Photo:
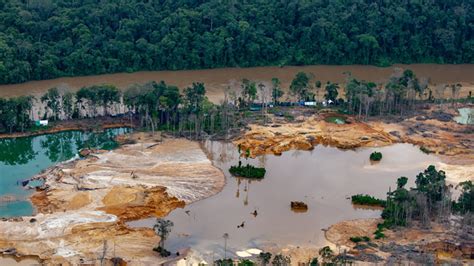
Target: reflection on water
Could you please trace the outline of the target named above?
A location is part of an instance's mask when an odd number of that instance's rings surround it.
[[[369,156],[375,149],[360,149],[353,151],[343,151],[333,148],[318,146],[312,151],[289,151],[280,156],[267,155],[248,160],[251,164],[267,168],[266,177],[260,181],[241,179],[230,176],[227,170],[238,162],[237,150],[233,145],[217,142],[208,142],[204,145],[210,153],[214,164],[222,169],[226,175],[227,182],[222,192],[212,197],[192,204],[183,209],[174,210],[167,218],[175,223],[166,245],[174,250],[185,247],[191,247],[210,259],[223,255],[223,233],[229,233],[228,246],[233,251],[246,249],[252,247],[262,247],[271,243],[278,245],[296,245],[300,246],[311,245],[320,246],[325,244],[323,229],[342,220],[380,216],[380,210],[356,208],[352,206],[348,197],[358,193],[367,193],[383,198],[390,187],[394,187],[399,176],[410,176],[409,185],[414,185],[414,176],[429,165],[436,162],[436,157],[421,153],[419,149],[409,144],[402,144],[376,149],[384,154],[383,159],[379,164],[370,164]],[[308,211],[304,213],[291,212],[290,201],[302,201],[308,204]],[[133,226],[144,226],[153,224],[153,218],[129,223]]]
[[[31,177],[43,170],[57,163],[68,160],[76,156],[77,152],[82,148],[91,147],[102,149],[112,149],[118,145],[114,140],[115,135],[126,133],[128,129],[120,128],[122,129],[111,129],[100,133],[73,131],[30,137],[7,139],[0,139],[0,217],[7,217],[25,215],[32,215],[33,209],[28,199],[30,192],[24,189],[18,183]]]

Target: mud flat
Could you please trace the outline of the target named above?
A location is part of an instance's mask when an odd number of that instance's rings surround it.
[[[77,160],[48,169],[33,179],[45,179],[44,189],[32,195],[32,201],[38,212],[36,216],[0,221],[0,252],[20,256],[35,256],[48,263],[98,263],[100,259],[109,261],[114,257],[133,263],[154,263],[166,261],[152,251],[159,239],[151,229],[129,229],[123,222],[152,216],[159,217],[167,215],[172,209],[184,207],[188,203],[208,197],[220,191],[225,183],[222,172],[213,166],[197,142],[168,139],[162,141],[145,133],[138,133],[121,139],[122,143],[128,143],[113,151],[94,151],[83,160]]]

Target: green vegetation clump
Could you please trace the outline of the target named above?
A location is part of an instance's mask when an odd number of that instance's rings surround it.
[[[370,155],[370,160],[373,161],[380,161],[382,158],[382,153],[380,152],[375,152],[377,151],[373,152]]]
[[[369,242],[370,240],[371,239],[367,236],[363,236],[361,237],[358,236],[354,237],[350,237],[350,241],[351,241],[355,243],[364,242]]]
[[[265,168],[261,168],[253,166],[249,164],[248,164],[244,166],[241,165],[240,161],[238,166],[231,166],[229,170],[229,172],[233,175],[238,177],[251,178],[260,179],[264,178],[266,172]]]
[[[384,233],[383,232],[386,227],[384,223],[381,223],[377,224],[377,229],[374,233],[374,238],[377,239],[381,239],[386,237]]]
[[[252,266],[256,264],[252,261],[248,259],[243,259],[238,262],[238,266]]]
[[[352,203],[355,204],[361,205],[376,206],[385,207],[386,203],[386,201],[384,200],[378,199],[369,195],[368,195],[356,194],[358,195],[353,195],[351,198]]]
[[[465,214],[470,213],[474,213],[474,183],[471,181],[466,181],[459,183],[458,187],[461,187],[461,194],[459,197],[457,202],[453,202],[453,209],[456,213]]]
[[[219,259],[215,261],[214,260],[214,265],[219,266],[233,266],[234,264],[233,260],[229,258],[225,258],[227,259]]]
[[[433,152],[424,146],[421,146],[420,149],[423,153],[428,154],[432,153]]]

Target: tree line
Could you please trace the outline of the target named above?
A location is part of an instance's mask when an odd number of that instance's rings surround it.
[[[59,77],[145,70],[170,70],[226,67],[237,66],[242,67],[274,65],[343,64],[372,64],[385,66],[394,63],[474,63],[474,13],[472,1],[401,1],[362,0],[310,1],[295,0],[285,1],[223,1],[219,0],[197,1],[182,0],[164,1],[121,0],[115,1],[67,0],[0,0],[0,84],[13,83]]]
[[[107,84],[95,85],[81,88],[75,93],[67,91],[63,92],[56,88],[51,88],[39,98],[42,108],[38,113],[43,119],[60,120],[91,118],[101,116],[116,115],[123,116],[127,114],[130,120],[138,119],[141,126],[154,131],[158,129],[193,135],[199,137],[201,133],[214,134],[241,126],[243,114],[256,105],[261,108],[264,124],[269,105],[294,105],[302,101],[317,101],[319,105],[334,106],[347,113],[356,115],[360,118],[367,118],[371,116],[392,114],[403,115],[427,102],[433,102],[443,98],[446,89],[452,92],[451,97],[457,99],[462,86],[458,84],[449,84],[436,87],[437,93],[433,94],[433,88],[428,88],[427,81],[420,81],[412,71],[408,69],[395,72],[386,84],[381,84],[355,79],[349,72],[344,86],[329,81],[322,85],[315,75],[302,72],[297,73],[287,89],[282,88],[280,80],[272,77],[270,84],[243,79],[239,89],[227,87],[224,91],[224,100],[219,104],[213,104],[207,99],[205,84],[196,82],[181,91],[178,87],[161,82],[152,81],[142,84],[134,84],[122,92],[113,85]],[[32,127],[33,107],[38,105],[37,99],[32,96],[22,96],[8,99],[0,98],[0,132],[23,132]],[[344,98],[338,95],[344,90]],[[471,102],[474,98],[468,96]]]
[[[453,200],[451,193],[450,188],[446,183],[446,174],[443,170],[438,170],[432,165],[416,176],[415,187],[409,189],[405,188],[408,181],[407,177],[398,177],[396,189],[388,192],[385,207],[382,213],[383,223],[379,225],[375,234],[376,238],[384,237],[383,228],[392,228],[398,226],[411,226],[416,222],[425,227],[430,227],[432,222],[436,222],[451,225],[452,221],[451,216],[453,214],[458,215],[462,218],[458,220],[458,227],[461,236],[470,235],[474,232],[474,185],[472,181],[461,182],[458,186],[460,189],[460,195],[457,200]]]

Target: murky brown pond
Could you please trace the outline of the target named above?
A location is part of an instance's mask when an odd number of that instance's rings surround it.
[[[214,256],[218,257],[223,255],[223,233],[229,233],[228,249],[232,252],[249,248],[264,248],[268,245],[284,246],[289,245],[321,247],[326,244],[323,230],[333,224],[344,220],[361,218],[380,217],[380,210],[362,209],[354,208],[349,199],[352,194],[365,193],[384,198],[390,187],[394,188],[397,178],[401,176],[409,177],[409,185],[413,187],[415,175],[438,160],[435,156],[423,154],[418,147],[407,144],[401,144],[375,149],[367,148],[350,151],[344,151],[328,147],[318,146],[312,151],[289,151],[280,156],[264,156],[248,161],[255,165],[265,166],[267,173],[262,181],[251,181],[232,177],[228,171],[229,167],[238,163],[238,154],[234,144],[217,142],[207,142],[204,146],[210,153],[214,164],[223,170],[226,175],[227,183],[222,192],[210,198],[192,204],[184,208],[173,211],[167,218],[173,221],[174,226],[166,245],[174,251],[189,246],[209,259]],[[309,210],[304,213],[291,212],[290,201],[303,201],[308,204]],[[370,153],[375,150],[382,152],[384,157],[380,163],[371,164],[368,158]],[[153,226],[154,219],[130,222],[131,226]],[[236,227],[244,222],[244,228]],[[251,214],[256,210],[257,216]]]
[[[316,75],[314,80],[344,82],[346,77],[344,73],[351,72],[355,77],[376,82],[385,82],[396,68],[412,69],[418,77],[429,78],[432,85],[459,82],[463,83],[465,88],[461,93],[460,97],[465,97],[474,84],[474,64],[450,65],[424,64],[414,64],[412,65],[396,65],[384,68],[372,66],[357,65],[339,66],[318,65],[314,66],[263,67],[245,68],[228,68],[205,70],[165,71],[153,71],[130,73],[124,73],[79,77],[60,78],[51,80],[35,81],[19,84],[0,86],[0,97],[7,97],[30,94],[39,95],[52,87],[66,88],[73,91],[85,86],[104,83],[111,83],[123,89],[134,83],[142,83],[153,80],[158,81],[163,80],[170,84],[183,88],[190,85],[194,82],[202,82],[206,84],[209,98],[216,103],[224,97],[224,89],[228,87],[235,88],[239,86],[239,81],[244,78],[265,82],[269,82],[275,76],[282,81],[283,88],[287,88],[297,72],[302,71]]]

